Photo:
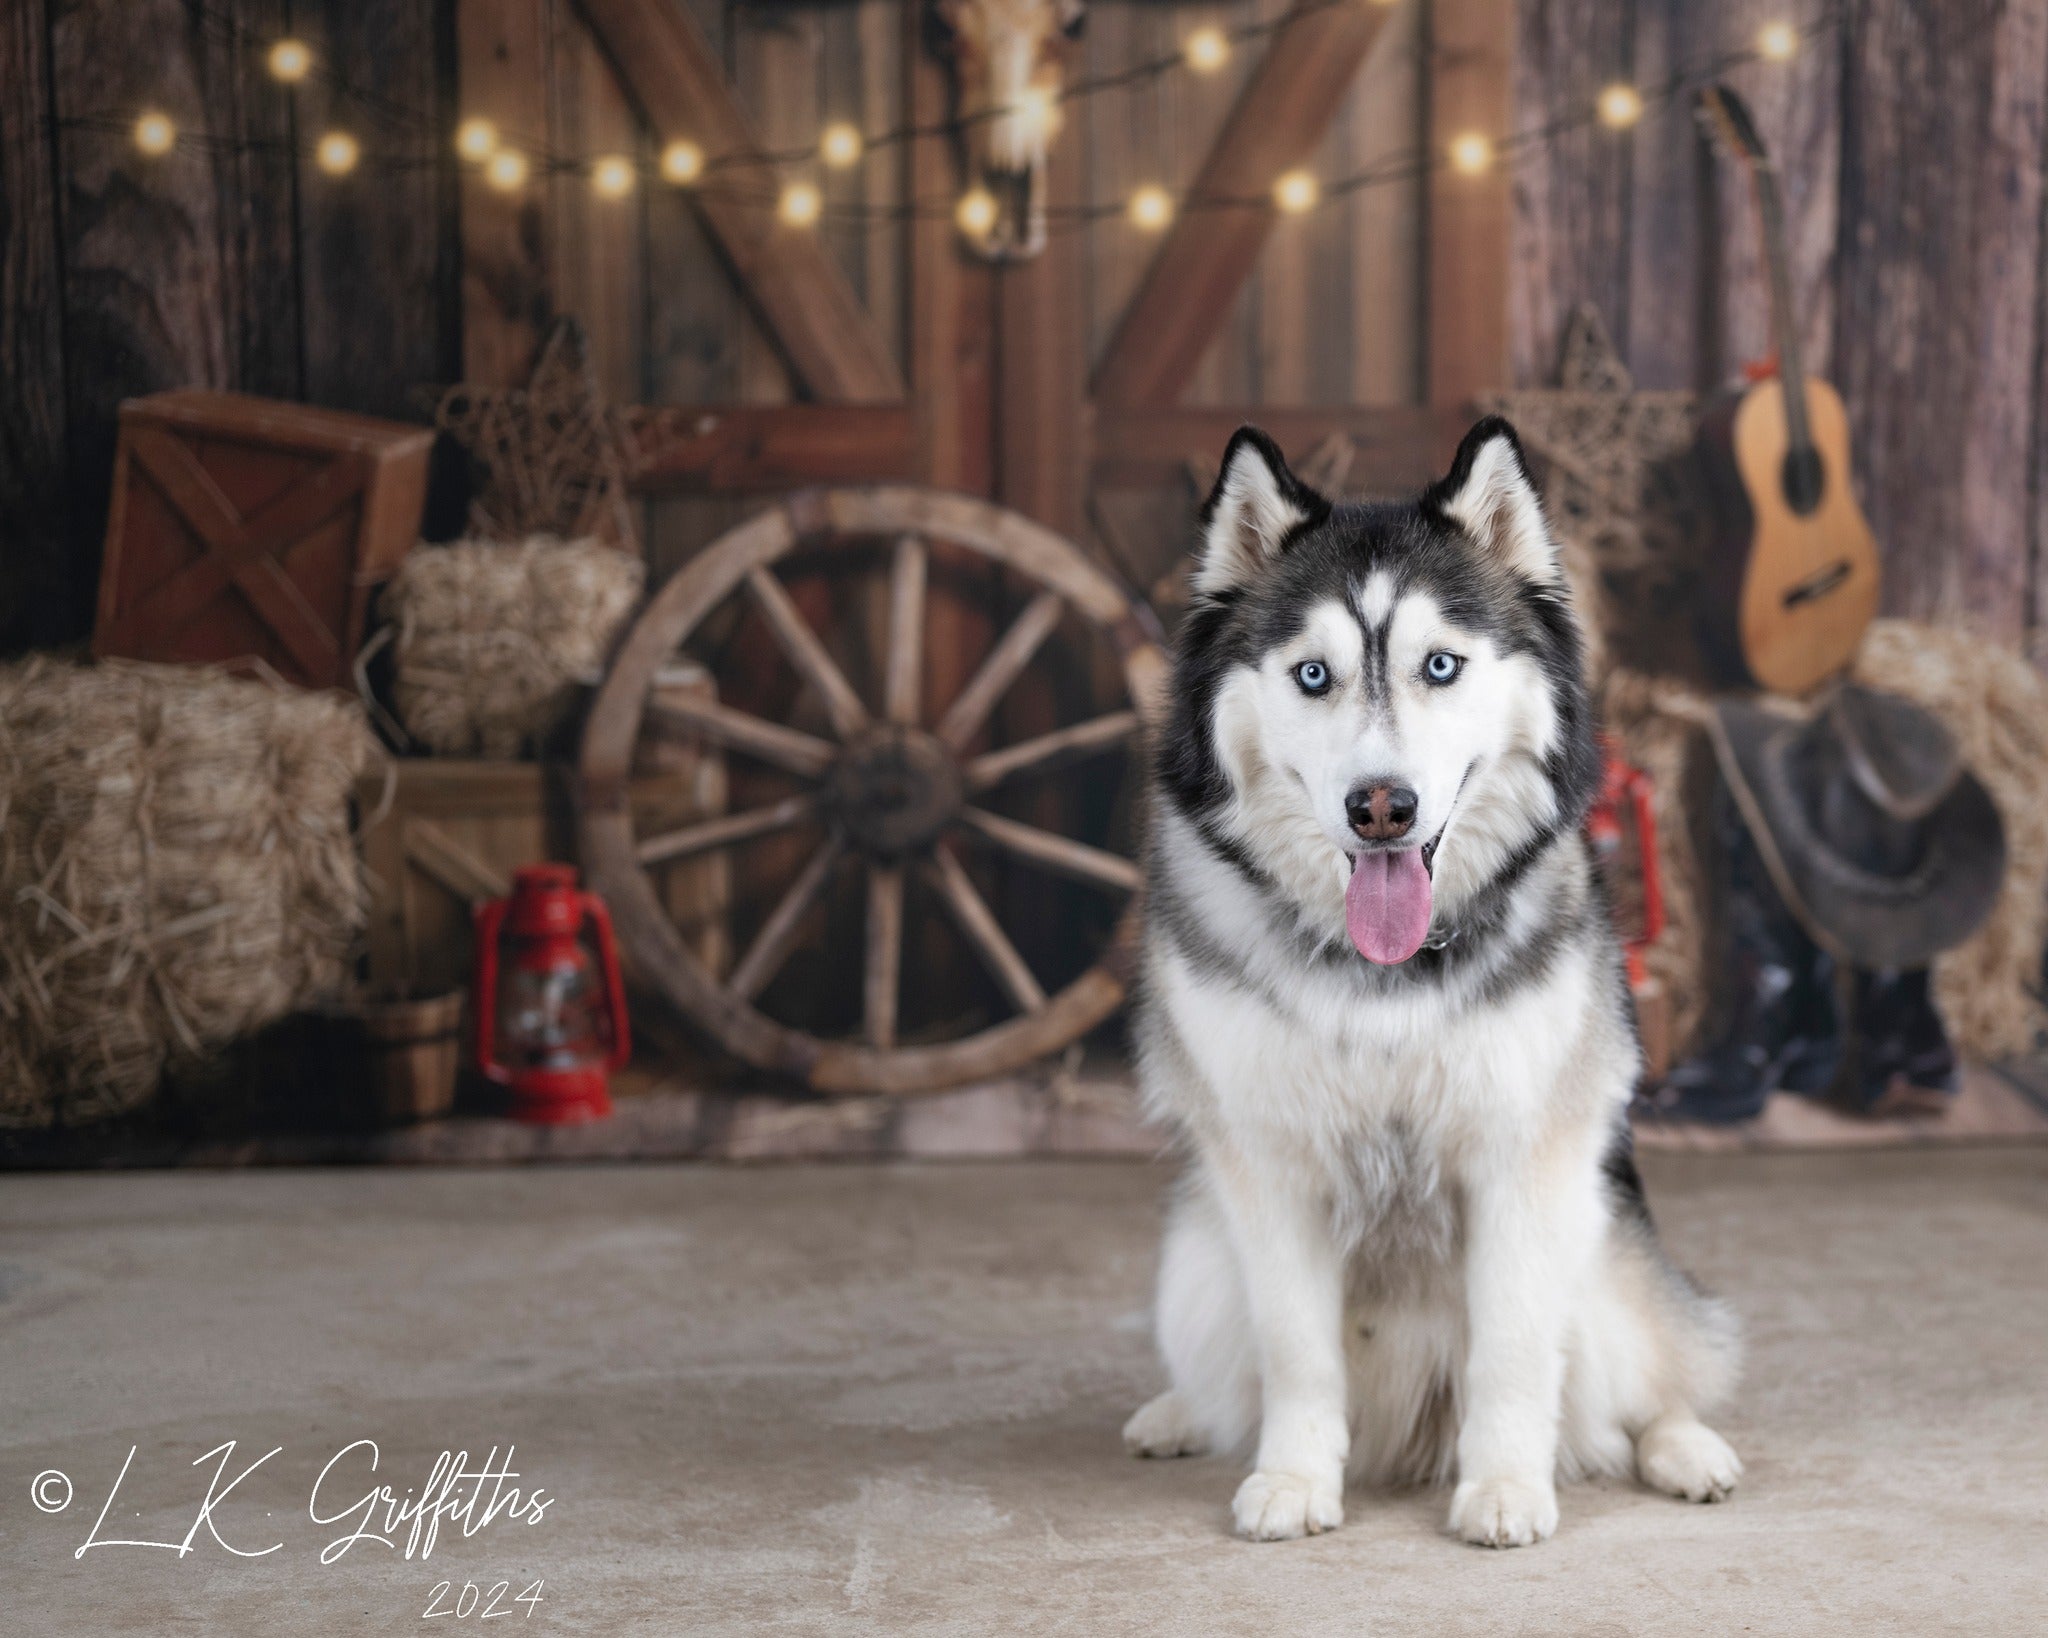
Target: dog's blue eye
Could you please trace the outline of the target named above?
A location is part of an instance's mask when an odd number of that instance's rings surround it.
[[[1295,676],[1300,687],[1306,692],[1313,695],[1326,691],[1330,684],[1330,678],[1326,667],[1322,662],[1311,660],[1301,663],[1295,670]]]
[[[1457,677],[1462,667],[1461,658],[1446,651],[1435,651],[1428,656],[1425,665],[1426,676],[1430,682],[1439,686],[1447,685]]]

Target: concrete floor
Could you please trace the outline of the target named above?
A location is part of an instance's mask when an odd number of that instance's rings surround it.
[[[22,1634],[403,1632],[474,1583],[519,1625],[561,1633],[874,1632],[1826,1633],[2039,1632],[2048,1621],[2048,1306],[2048,1149],[1843,1156],[1655,1157],[1651,1197],[1681,1258],[1740,1305],[1753,1338],[1749,1386],[1722,1425],[1749,1463],[1746,1485],[1728,1505],[1696,1509],[1619,1484],[1570,1488],[1554,1542],[1507,1555],[1466,1548],[1440,1534],[1442,1496],[1353,1497],[1345,1529],[1307,1542],[1253,1547],[1226,1534],[1234,1464],[1128,1460],[1116,1430],[1156,1380],[1143,1320],[1162,1172],[1123,1162],[719,1171],[667,1168],[16,1176],[0,1185],[0,1630]],[[438,1451],[517,1445],[518,1483],[553,1496],[537,1524],[501,1518],[467,1539],[449,1522],[427,1560],[365,1541],[324,1567],[319,1553],[356,1522],[313,1523],[314,1482],[331,1455],[362,1437],[380,1442],[379,1480],[419,1492]],[[131,1444],[137,1453],[97,1536],[176,1542],[193,1528],[223,1441],[233,1439],[225,1480],[283,1446],[211,1512],[234,1557],[200,1527],[193,1552],[85,1543]],[[337,1466],[316,1500],[330,1517],[371,1488],[364,1450]],[[29,1491],[52,1468],[72,1481],[70,1505],[40,1513]]]

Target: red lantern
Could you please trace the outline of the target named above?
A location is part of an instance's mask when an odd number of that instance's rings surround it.
[[[573,867],[548,864],[518,869],[511,898],[482,904],[476,912],[476,1061],[484,1076],[511,1089],[516,1118],[555,1125],[600,1118],[612,1112],[607,1078],[628,1060],[630,1043],[624,991],[609,913],[598,896],[579,890]],[[581,936],[587,921],[594,932],[595,957]]]

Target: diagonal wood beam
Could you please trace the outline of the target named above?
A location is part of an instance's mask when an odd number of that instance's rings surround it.
[[[580,0],[581,10],[662,143],[685,137],[722,162],[741,155],[754,162],[732,163],[692,195],[693,206],[734,268],[747,298],[802,384],[817,399],[836,402],[890,402],[906,397],[905,382],[878,329],[832,260],[817,231],[783,225],[773,209],[723,191],[773,192],[774,174],[717,58],[679,0]]]
[[[1095,372],[1093,395],[1102,405],[1167,405],[1177,401],[1252,268],[1276,214],[1269,195],[1276,176],[1312,158],[1387,17],[1387,7],[1305,0],[1289,23],[1276,33],[1228,115],[1190,190],[1190,199],[1245,200],[1243,206],[1184,211],[1156,253]]]

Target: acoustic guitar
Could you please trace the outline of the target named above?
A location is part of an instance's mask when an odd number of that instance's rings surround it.
[[[1709,643],[1735,681],[1790,695],[1804,695],[1847,668],[1877,608],[1881,568],[1873,536],[1852,492],[1848,425],[1842,401],[1831,385],[1804,372],[1792,301],[1778,173],[1746,106],[1733,90],[1717,84],[1699,94],[1701,120],[1748,172],[1761,221],[1777,355],[1777,371],[1708,412],[1700,440],[1721,538],[1710,562],[1705,618]]]

